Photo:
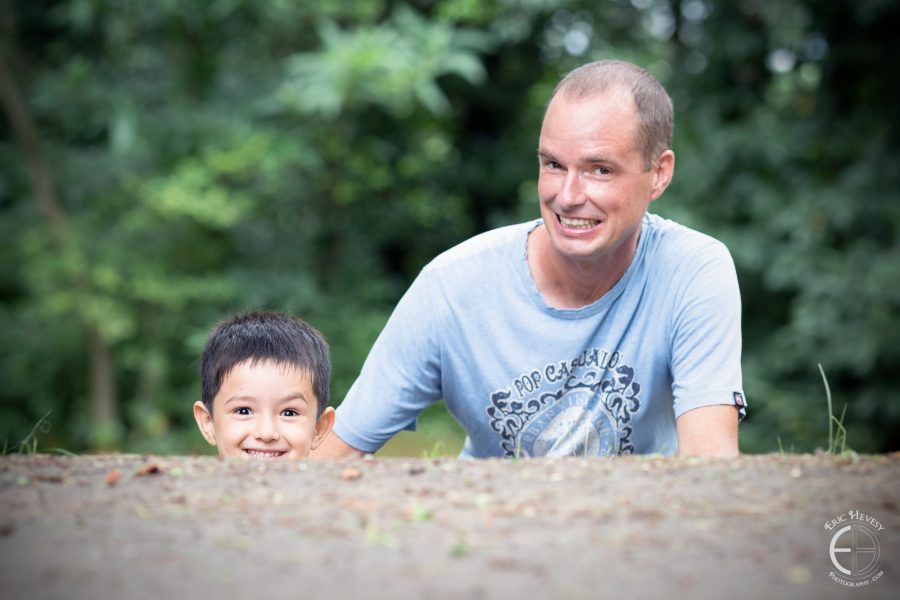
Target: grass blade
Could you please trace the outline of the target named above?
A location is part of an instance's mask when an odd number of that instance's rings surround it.
[[[832,397],[828,381],[821,363],[818,363],[818,367],[825,387],[827,403],[827,409],[829,418],[828,423],[829,430],[828,449],[829,454],[833,454],[834,447],[833,426],[834,417],[832,407]]]

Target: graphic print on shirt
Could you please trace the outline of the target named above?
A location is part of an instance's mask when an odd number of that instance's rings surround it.
[[[621,354],[597,348],[586,350],[576,359],[555,362],[517,377],[508,388],[498,390],[491,394],[488,413],[491,428],[500,435],[500,446],[507,456],[603,456],[633,453],[631,418],[641,405],[640,397],[641,385],[635,379],[635,371],[631,366],[621,363]]]

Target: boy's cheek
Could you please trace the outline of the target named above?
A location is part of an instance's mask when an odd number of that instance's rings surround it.
[[[217,441],[217,449],[220,457],[224,457],[245,456],[243,450],[241,450],[240,445],[244,437],[240,432],[231,427],[223,427],[218,429],[216,437]]]

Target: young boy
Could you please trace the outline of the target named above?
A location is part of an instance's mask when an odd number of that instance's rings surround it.
[[[200,369],[202,401],[195,402],[193,410],[196,421],[205,439],[217,448],[220,456],[265,459],[303,459],[329,435],[334,421],[334,409],[327,406],[330,380],[330,362],[327,344],[319,332],[304,322],[284,314],[269,312],[251,312],[220,323],[209,337],[202,353]]]

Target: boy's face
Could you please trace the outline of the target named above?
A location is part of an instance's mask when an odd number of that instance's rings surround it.
[[[224,378],[218,394],[214,397],[212,415],[200,400],[194,404],[194,416],[206,440],[217,447],[220,456],[266,459],[297,459],[307,457],[311,450],[319,445],[330,432],[334,419],[334,410],[329,406],[317,420],[317,399],[313,392],[311,378],[306,372],[270,361],[257,362],[245,361],[235,366]]]

